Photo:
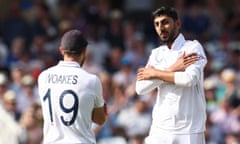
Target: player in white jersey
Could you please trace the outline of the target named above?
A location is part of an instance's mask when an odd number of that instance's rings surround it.
[[[158,89],[157,99],[153,109],[152,116],[153,119],[149,135],[146,139],[146,144],[205,144],[205,140],[204,136],[206,116],[206,108],[204,91],[203,86],[203,71],[207,61],[204,51],[201,45],[198,41],[185,40],[184,36],[180,32],[180,22],[176,11],[174,8],[162,7],[153,12],[153,18],[155,29],[162,43],[162,45],[157,48],[152,50],[148,63],[145,68],[139,68],[137,75],[136,90],[137,94],[145,94],[156,88]]]
[[[57,65],[47,69],[41,73],[38,79],[38,85],[44,120],[44,133],[43,144],[95,144],[96,140],[91,128],[92,122],[101,125],[105,122],[106,112],[106,107],[102,95],[102,86],[98,77],[83,70],[81,66],[85,60],[86,48],[88,43],[79,30],[70,30],[63,35],[59,49],[64,58]]]

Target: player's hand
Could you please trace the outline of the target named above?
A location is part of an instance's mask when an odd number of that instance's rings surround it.
[[[191,53],[187,55],[185,55],[184,60],[184,64],[186,67],[185,68],[194,63],[200,59],[200,56],[196,53]]]
[[[177,60],[174,64],[167,69],[165,70],[173,72],[179,71],[183,71],[190,65],[194,63],[200,59],[200,55],[199,57],[197,53],[191,53],[186,55],[185,52],[177,59]]]
[[[154,73],[155,75],[156,69],[155,68],[151,66],[146,66],[148,67],[140,68],[138,69],[137,74],[137,80],[146,80],[154,78]]]

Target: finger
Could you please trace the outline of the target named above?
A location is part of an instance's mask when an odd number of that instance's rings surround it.
[[[143,69],[138,73],[137,74],[137,80],[146,80],[147,78],[146,74],[145,73],[145,69]]]
[[[184,59],[184,63],[188,63],[191,59],[191,57],[185,57]]]
[[[192,57],[188,59],[185,61],[185,65],[193,64],[194,63],[200,59],[200,57],[199,56],[196,56]]]
[[[190,53],[186,55],[185,55],[184,59],[185,58],[196,56],[199,55],[197,53],[193,52],[194,53]]]
[[[189,61],[197,59],[197,60],[201,57],[197,55],[190,55],[192,56],[188,56],[184,58],[184,61]]]
[[[195,56],[199,55],[195,52],[191,52],[193,53],[190,53],[186,56],[192,57],[190,56]]]
[[[143,68],[139,68],[137,71],[137,73],[139,73],[143,71],[145,69]]]
[[[184,51],[182,55],[180,56],[184,58],[185,56],[186,58],[186,52]]]
[[[140,80],[144,80],[144,76],[142,74],[138,74],[137,77],[138,82]]]
[[[140,71],[137,72],[137,77],[141,76],[142,74],[142,72]]]
[[[143,71],[141,70],[139,70],[136,76],[137,76],[137,80],[141,80],[143,77]]]

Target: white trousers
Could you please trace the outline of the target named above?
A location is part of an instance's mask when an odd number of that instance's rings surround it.
[[[205,144],[205,138],[204,133],[185,134],[168,134],[161,132],[153,127],[152,126],[148,137],[146,137],[145,142],[145,144]]]

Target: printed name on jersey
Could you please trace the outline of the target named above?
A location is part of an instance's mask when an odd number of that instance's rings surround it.
[[[52,74],[48,74],[47,81],[47,83],[52,84],[75,84],[73,85],[77,84],[77,82],[78,76],[76,75],[66,75]]]

